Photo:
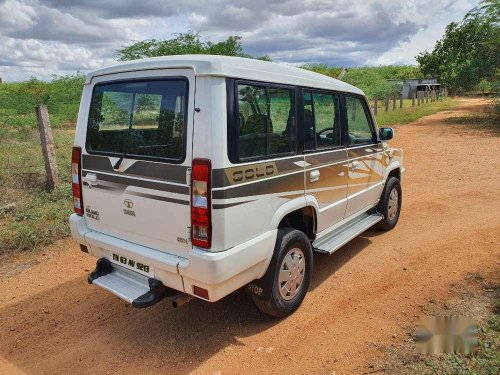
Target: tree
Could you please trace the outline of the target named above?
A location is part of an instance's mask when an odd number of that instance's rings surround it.
[[[241,44],[241,36],[230,36],[225,40],[217,43],[211,42],[201,42],[199,34],[190,31],[186,33],[173,34],[175,37],[171,39],[161,40],[153,39],[136,42],[117,51],[116,55],[120,61],[132,60],[137,59],[151,57],[174,55],[195,54],[203,54],[233,56],[251,58],[255,58],[249,54],[245,53]],[[257,58],[263,60],[270,61],[268,55]]]
[[[445,35],[437,42],[433,51],[420,53],[416,58],[424,75],[435,76],[452,90],[457,91],[467,91],[472,89],[484,79],[493,82],[498,82],[500,66],[500,0],[483,0],[479,6],[469,11],[460,23],[452,22],[446,28]]]

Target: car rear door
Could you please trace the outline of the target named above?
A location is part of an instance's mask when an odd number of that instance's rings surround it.
[[[325,229],[343,219],[346,207],[347,183],[347,153],[342,141],[340,101],[342,96],[333,92],[314,90],[303,90],[304,142],[305,166],[305,194],[314,196],[319,206],[317,221],[317,231],[320,232]]]
[[[190,198],[189,175],[192,159],[192,143],[195,78],[193,71],[186,69],[169,69],[165,70],[114,74],[94,78],[89,88],[91,95],[87,95],[86,113],[80,113],[79,121],[85,122],[78,129],[85,129],[82,157],[83,205],[87,224],[89,228],[121,239],[179,256],[187,256],[191,248],[190,235]]]

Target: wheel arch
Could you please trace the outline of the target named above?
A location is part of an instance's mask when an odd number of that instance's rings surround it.
[[[310,240],[314,240],[317,226],[317,202],[307,200],[306,197],[300,197],[284,204],[276,211],[271,222],[272,228],[277,229],[283,227],[288,227],[300,230],[308,236]]]
[[[386,182],[388,178],[392,176],[398,178],[399,181],[403,180],[402,179],[403,168],[399,161],[395,161],[388,166],[385,172],[384,180],[384,184]]]

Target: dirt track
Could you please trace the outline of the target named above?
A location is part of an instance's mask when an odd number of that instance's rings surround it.
[[[484,103],[470,98],[454,110],[442,112],[407,125],[396,126],[396,138],[392,144],[404,147],[406,171],[403,183],[404,200],[401,218],[396,230],[386,233],[368,231],[331,256],[316,256],[312,287],[299,311],[285,320],[270,320],[259,313],[245,293],[237,293],[214,305],[195,301],[175,310],[165,301],[149,309],[137,310],[106,292],[86,283],[86,275],[94,266],[95,260],[83,254],[71,240],[59,242],[44,253],[24,254],[9,262],[9,267],[19,269],[21,263],[35,259],[40,262],[18,275],[0,279],[0,374],[112,373],[131,374],[146,373],[185,374],[329,374],[362,373],[376,370],[371,366],[387,346],[393,346],[407,339],[404,330],[420,317],[420,306],[430,299],[447,296],[450,284],[461,281],[469,272],[498,270],[500,263],[500,167],[500,137],[441,120],[476,110]]]

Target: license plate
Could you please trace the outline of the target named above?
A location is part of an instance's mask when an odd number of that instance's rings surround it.
[[[154,268],[149,265],[142,262],[139,262],[133,259],[123,255],[111,252],[110,255],[110,260],[114,263],[119,265],[123,267],[134,271],[146,276],[153,278],[154,276]]]

